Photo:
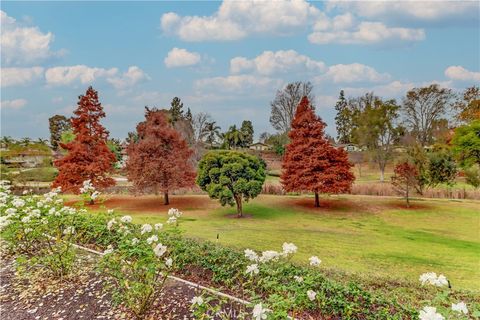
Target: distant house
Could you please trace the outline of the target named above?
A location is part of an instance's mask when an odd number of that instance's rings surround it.
[[[357,145],[349,143],[350,144],[340,144],[334,145],[338,148],[343,148],[345,151],[350,152],[355,152],[362,151],[362,149],[357,146]]]
[[[258,142],[251,144],[248,148],[252,150],[263,151],[271,149],[271,146],[264,143]]]

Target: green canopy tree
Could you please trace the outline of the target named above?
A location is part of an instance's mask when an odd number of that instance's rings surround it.
[[[400,107],[396,104],[395,100],[383,100],[375,96],[373,101],[367,104],[363,111],[359,114],[358,121],[358,127],[355,131],[356,138],[360,145],[364,146],[377,164],[380,170],[380,180],[384,182],[384,176],[385,168],[388,162],[393,156],[393,151],[394,145],[401,135],[402,129],[397,123],[399,115],[398,111]]]
[[[246,153],[234,151],[209,151],[202,159],[199,163],[198,170],[197,183],[201,189],[207,192],[212,199],[218,199],[223,206],[228,205],[232,206],[236,203],[238,217],[242,217],[243,213],[242,201],[254,198],[260,193],[266,176],[265,169],[265,163],[255,156]]]
[[[476,120],[471,122],[470,124],[458,127],[455,131],[455,134],[452,140],[452,150],[454,154],[459,161],[462,167],[467,168],[475,164],[480,165],[480,120]]]
[[[456,163],[451,153],[447,150],[441,150],[432,153],[429,155],[428,172],[428,181],[429,185],[433,187],[443,183],[450,185],[454,183],[457,173]]]
[[[71,130],[71,124],[70,119],[62,115],[55,115],[49,118],[50,142],[50,143],[53,149],[56,150],[59,148],[59,144],[62,142],[61,138],[63,133]]]

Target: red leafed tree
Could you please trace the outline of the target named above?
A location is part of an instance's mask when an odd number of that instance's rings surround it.
[[[315,193],[315,207],[319,207],[319,193],[338,193],[349,192],[354,179],[354,175],[351,171],[352,165],[348,160],[348,153],[342,149],[337,149],[326,139],[324,130],[325,124],[315,113],[307,97],[303,97],[297,108],[289,133],[290,143],[286,146],[286,150],[283,161],[282,168],[281,182],[285,190],[289,192],[295,191],[298,192],[306,191]]]
[[[404,194],[406,199],[407,207],[410,207],[409,197],[411,191],[416,187],[419,182],[419,174],[417,169],[414,165],[407,162],[402,162],[404,163],[397,164],[394,169],[394,174],[391,178],[392,185],[400,192]]]
[[[146,120],[137,125],[137,133],[136,138],[131,140],[127,149],[128,158],[126,166],[128,177],[137,191],[142,193],[147,192],[152,192],[156,194],[161,191],[164,195],[164,205],[169,204],[169,192],[176,189],[194,187],[196,174],[193,167],[191,158],[194,153],[189,147],[178,131],[171,126],[164,111],[155,109],[151,110],[147,108],[145,116]]]
[[[115,155],[108,148],[106,142],[108,138],[108,132],[100,123],[100,119],[106,117],[98,98],[98,93],[90,86],[84,95],[79,96],[79,100],[74,115],[71,119],[72,128],[75,136],[74,140],[60,146],[68,152],[65,156],[53,162],[60,172],[53,183],[53,187],[61,187],[63,191],[77,193],[85,180],[90,180],[93,185],[99,189],[114,185],[115,181],[107,175],[113,171],[113,165],[116,160]]]

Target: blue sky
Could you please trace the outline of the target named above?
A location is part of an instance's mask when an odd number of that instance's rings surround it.
[[[193,113],[208,112],[225,129],[246,119],[253,121],[256,136],[263,131],[275,132],[269,123],[270,103],[278,89],[293,80],[311,81],[315,88],[317,112],[328,124],[327,132],[334,135],[334,105],[340,89],[344,89],[347,96],[358,96],[370,90],[386,98],[400,99],[408,89],[434,82],[458,90],[480,83],[480,20],[479,1],[434,2],[406,1],[309,2],[296,1],[156,2],[1,2],[1,63],[1,134],[16,137],[48,137],[48,118],[55,114],[71,115],[78,98],[90,84],[98,91],[107,115],[103,122],[112,136],[123,139],[143,117],[144,106],[168,107],[173,96],[179,96]]]

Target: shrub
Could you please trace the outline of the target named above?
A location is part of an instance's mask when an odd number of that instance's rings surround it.
[[[71,243],[72,238],[75,232],[75,221],[78,214],[77,210],[63,205],[63,200],[57,197],[60,190],[56,189],[46,194],[42,197],[26,195],[22,197],[15,196],[10,193],[10,186],[3,182],[0,186],[1,207],[0,216],[0,230],[10,252],[20,257],[25,257],[30,259],[20,259],[20,261],[27,261],[31,267],[43,266],[53,275],[59,277],[66,275],[71,271],[75,258],[75,253]]]

